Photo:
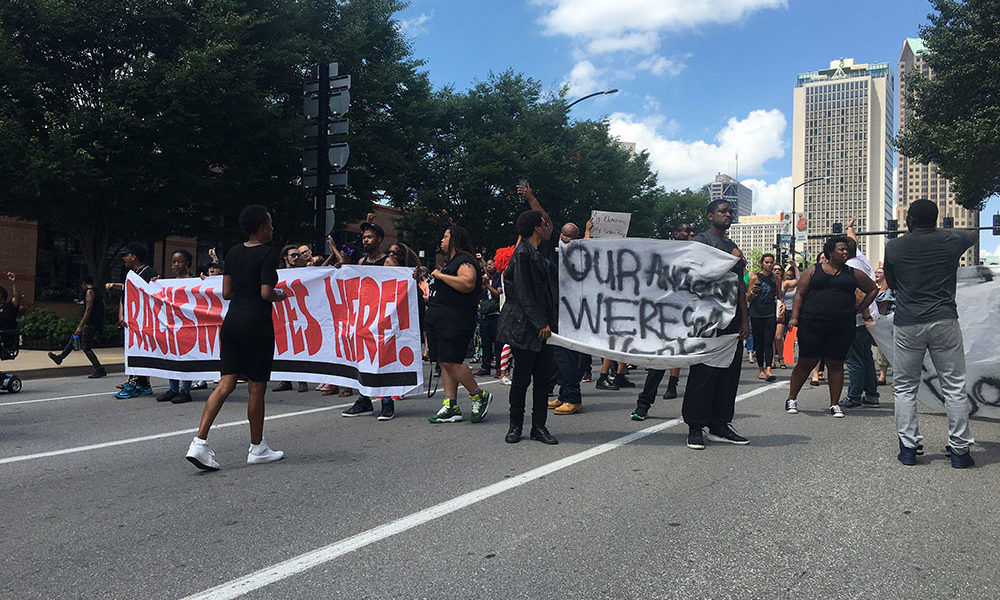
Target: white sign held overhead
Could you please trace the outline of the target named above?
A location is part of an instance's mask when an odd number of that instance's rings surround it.
[[[631,217],[631,213],[613,212],[607,211],[593,210],[591,217],[593,224],[591,235],[592,238],[623,238],[627,237]]]

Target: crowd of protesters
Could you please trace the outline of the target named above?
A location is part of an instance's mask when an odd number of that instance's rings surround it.
[[[582,233],[576,223],[555,224],[525,181],[516,190],[529,206],[518,216],[516,242],[493,253],[476,246],[468,230],[452,222],[442,233],[436,266],[427,265],[401,240],[388,244],[372,213],[360,226],[360,245],[338,245],[328,237],[328,256],[315,255],[308,244],[288,244],[279,251],[271,246],[273,227],[269,211],[258,204],[245,208],[239,219],[248,240],[232,247],[221,261],[213,249],[202,277],[223,275],[222,294],[231,303],[221,330],[221,375],[206,403],[197,435],[191,443],[186,458],[201,469],[220,468],[207,442],[208,431],[226,399],[241,380],[249,382],[250,464],[282,459],[263,439],[264,397],[270,376],[274,344],[271,304],[287,298],[278,286],[277,269],[351,265],[411,268],[417,281],[420,328],[426,346],[424,359],[439,366],[445,402],[428,420],[436,425],[463,421],[459,388],[468,394],[472,423],[485,420],[493,397],[476,378],[491,377],[510,386],[507,443],[522,440],[528,388],[532,388],[530,439],[547,444],[559,443],[547,427],[549,409],[561,416],[582,413],[585,392],[634,388],[626,362],[589,356],[548,342],[558,330],[559,252]],[[727,366],[692,365],[687,373],[681,407],[689,448],[703,450],[706,441],[744,445],[751,443],[732,426],[744,341],[762,382],[775,382],[778,371],[794,363],[784,409],[789,415],[800,412],[798,395],[808,379],[812,385],[829,384],[829,415],[843,419],[846,409],[880,406],[878,386],[887,384],[889,363],[875,345],[867,327],[882,314],[895,313],[896,367],[893,373],[900,462],[911,466],[922,449],[914,401],[924,354],[929,351],[941,378],[949,422],[949,453],[956,468],[971,466],[968,412],[964,396],[964,357],[954,300],[957,260],[975,239],[963,232],[936,230],[936,204],[914,201],[906,218],[911,234],[888,243],[885,266],[874,269],[859,247],[852,218],[844,234],[828,238],[812,266],[800,265],[793,251],[784,265],[767,252],[753,266],[726,233],[734,218],[730,203],[716,200],[707,206],[704,230],[695,236],[696,224],[680,222],[673,231],[673,240],[706,244],[738,258],[731,271],[742,278],[734,319],[719,327],[719,335],[737,336],[733,358]],[[94,365],[93,379],[108,375],[91,348],[95,333],[103,327],[105,294],[82,278],[83,316],[63,351],[48,355],[58,365],[74,350],[82,350]],[[646,420],[667,371],[649,368],[630,419]],[[375,415],[375,401],[379,402],[378,421],[392,420],[399,397],[370,398],[360,393],[343,417]],[[149,265],[146,246],[130,243],[121,254],[123,267],[150,283],[161,276]],[[170,380],[158,402],[191,402],[191,391],[208,387],[205,381]],[[198,278],[192,254],[179,249],[171,254],[171,278]],[[148,376],[131,376],[119,386],[118,399],[153,395]],[[678,398],[681,371],[671,368],[663,399]],[[355,390],[329,383],[314,388],[324,395],[355,396]],[[306,382],[277,382],[272,391],[310,391]],[[125,326],[122,282],[106,284],[123,299],[118,304],[119,325]],[[601,366],[596,383],[590,378],[595,358]],[[590,238],[592,223],[586,222],[582,238]],[[846,366],[850,384],[842,398]]]

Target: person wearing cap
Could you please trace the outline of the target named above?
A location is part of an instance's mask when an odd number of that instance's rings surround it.
[[[147,264],[148,254],[146,247],[140,243],[132,242],[126,246],[121,255],[122,261],[126,268],[133,271],[147,283],[159,276],[155,270]],[[121,390],[115,394],[116,398],[127,399],[145,395],[153,395],[148,376],[131,376],[122,386]],[[110,283],[106,286],[108,290],[115,289],[121,292],[118,314],[119,325],[124,328],[128,328],[125,316],[125,306],[124,281],[120,283]]]
[[[366,221],[361,224],[363,254],[357,264],[371,266],[401,266],[391,254],[385,252],[380,248],[385,236],[384,229],[376,223]],[[374,406],[370,397],[361,394],[350,408],[341,414],[345,417],[355,417],[374,414]],[[394,399],[383,397],[381,401],[381,410],[377,420],[384,421],[391,420],[394,416]]]

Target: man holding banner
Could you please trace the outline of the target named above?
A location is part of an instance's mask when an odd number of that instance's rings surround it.
[[[739,339],[730,366],[720,368],[701,363],[691,365],[682,405],[682,417],[689,427],[687,446],[692,449],[705,449],[703,430],[708,426],[708,441],[746,445],[750,441],[736,432],[731,423],[735,409],[735,399],[739,381],[743,346],[743,342],[749,335],[749,327],[746,292],[742,285],[738,285],[738,302],[736,315],[728,325],[720,331],[720,335],[739,333]],[[741,280],[746,263],[741,250],[725,235],[732,223],[733,217],[731,204],[724,200],[714,200],[707,207],[708,230],[694,236],[693,240],[710,246],[739,258],[731,269]]]

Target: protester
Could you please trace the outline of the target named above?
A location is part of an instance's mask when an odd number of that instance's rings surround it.
[[[798,327],[799,359],[792,373],[789,394],[785,404],[785,411],[790,414],[798,413],[797,396],[809,373],[822,358],[827,365],[830,393],[829,413],[838,419],[845,416],[839,404],[839,396],[843,387],[844,361],[855,335],[853,322],[856,314],[865,310],[875,298],[876,290],[874,282],[861,271],[846,265],[848,258],[848,242],[845,236],[834,236],[824,243],[823,251],[829,262],[812,266],[803,273],[798,285],[789,327]],[[856,304],[855,292],[858,288],[865,294],[860,303]]]
[[[539,210],[528,210],[518,215],[517,226],[521,241],[516,248],[505,276],[505,288],[506,300],[500,317],[499,336],[511,345],[515,360],[510,397],[510,411],[509,430],[505,437],[506,443],[518,443],[522,435],[527,387],[531,383],[533,397],[531,439],[550,444],[559,443],[546,429],[547,409],[547,390],[553,367],[552,348],[546,343],[556,325],[555,316],[556,306],[549,280],[549,270],[537,248],[550,237],[552,226]]]
[[[299,266],[316,266],[322,262],[323,258],[319,256],[313,256],[313,255],[310,245],[304,244],[299,246],[298,250],[299,254]]]
[[[880,315],[887,315],[894,311],[895,297],[893,291],[889,288],[885,278],[884,268],[880,267],[875,270],[875,282],[879,289],[875,302]],[[890,364],[880,348],[876,345],[875,350],[875,362],[879,370],[879,374],[877,380],[877,385],[882,386],[887,384],[888,371]]]
[[[799,268],[795,258],[794,249],[791,249],[789,264],[787,269],[783,269],[779,266],[774,267],[776,280],[781,282],[779,292],[781,302],[775,335],[775,351],[777,367],[783,369],[787,368],[784,352],[784,343],[785,335],[789,330],[787,323],[791,316],[796,288],[800,274]]]
[[[480,368],[474,375],[479,376],[487,376],[492,374],[494,362],[499,372],[500,356],[500,347],[497,335],[500,311],[501,283],[501,277],[497,270],[493,259],[487,259],[484,264],[483,286],[486,296],[480,301],[480,319],[479,328],[481,333],[482,347],[482,358]]]
[[[282,248],[280,256],[279,268],[294,268],[312,266],[303,251],[303,249],[309,252],[308,256],[311,260],[311,252],[307,245],[301,245],[289,244]],[[272,392],[281,392],[293,390],[293,382],[289,381],[282,381],[272,388]],[[299,381],[297,384],[297,389],[299,393],[304,393],[308,391],[308,383]]]
[[[631,412],[630,419],[637,421],[641,421],[647,418],[649,410],[654,402],[660,384],[665,373],[663,369],[651,369],[646,370],[646,378],[642,389],[638,397],[636,408]],[[680,372],[680,368],[671,368],[669,377],[667,389],[663,395],[664,399],[675,399],[677,395],[677,388]],[[673,239],[680,241],[690,241],[694,234],[694,227],[687,223],[681,223],[674,229]]]
[[[855,336],[846,358],[849,380],[847,396],[840,401],[840,407],[847,409],[861,407],[876,407],[880,406],[875,362],[873,357],[872,348],[874,341],[865,324],[878,316],[877,310],[867,308],[856,315]],[[849,258],[846,264],[855,270],[859,270],[871,279],[876,276],[866,256],[859,249],[854,224],[857,218],[853,216],[845,228]]]
[[[772,374],[771,369],[774,357],[774,341],[776,326],[776,310],[778,297],[778,287],[773,271],[775,256],[766,252],[761,259],[761,271],[750,274],[747,295],[749,316],[756,361],[759,368],[759,380],[773,381],[777,378]]]
[[[292,268],[303,265],[299,265],[300,254],[298,250],[298,245],[294,244],[288,244],[282,248],[280,255],[281,257],[281,264],[278,268]]]
[[[69,341],[60,353],[49,352],[48,357],[59,366],[74,350],[82,350],[94,368],[94,372],[87,377],[93,379],[105,377],[107,373],[93,349],[93,343],[95,336],[104,328],[104,308],[103,295],[98,293],[93,284],[93,280],[90,275],[83,275],[80,287],[84,294],[84,305],[83,314]],[[5,329],[1,325],[0,329]]]
[[[0,286],[0,332],[13,332],[17,330],[17,322],[22,302],[17,286],[15,273],[7,271],[6,276],[11,285],[10,295],[4,287]]]
[[[148,283],[159,276],[157,272],[146,263],[148,252],[144,245],[134,242],[129,244],[122,253],[122,261],[127,271],[131,270]],[[126,399],[153,394],[150,384],[148,376],[131,376],[122,386],[121,390],[115,394],[115,398]],[[108,289],[115,289],[121,292],[121,296],[118,311],[118,317],[119,325],[123,328],[127,328],[127,322],[125,316],[125,306],[124,279],[122,283],[106,283]]]
[[[624,388],[633,388],[637,386],[627,377],[628,363],[615,361],[602,357],[600,374],[595,384],[596,389],[615,391]],[[585,230],[584,239],[590,239],[592,233],[593,221],[589,219],[585,226]],[[615,368],[615,374],[612,378],[611,373],[612,366]]]
[[[272,366],[274,350],[274,332],[271,303],[285,301],[287,292],[275,287],[278,282],[277,268],[279,260],[278,252],[269,243],[274,235],[271,215],[263,205],[253,204],[244,208],[239,217],[240,228],[248,235],[248,241],[233,246],[227,255],[222,289],[223,295],[230,303],[220,331],[220,351],[221,373],[220,383],[214,390],[206,403],[197,434],[189,446],[186,458],[200,469],[217,470],[220,466],[207,443],[208,433],[223,404],[235,388],[239,375],[248,378],[249,400],[247,410],[250,427],[250,446],[247,458],[247,464],[265,463],[283,459],[284,453],[270,448],[263,436],[264,412],[264,398]]]
[[[582,357],[579,352],[559,346],[554,346],[552,350],[555,369],[556,382],[559,386],[558,397],[553,401],[548,403],[548,407],[554,409],[554,415],[566,415],[578,413],[582,410],[582,395],[580,385],[582,377]],[[555,305],[553,309],[554,323],[558,325],[558,271],[559,254],[564,246],[580,237],[580,231],[577,225],[573,223],[565,223],[560,230],[558,246],[549,266],[549,277],[555,280],[556,285],[552,294],[552,298]]]
[[[363,254],[357,264],[371,266],[400,266],[394,255],[383,250],[381,246],[386,234],[380,225],[367,221],[361,224]],[[355,417],[374,414],[374,406],[371,398],[365,395],[359,394],[358,398],[350,408],[342,413],[342,417]],[[393,398],[380,398],[380,412],[376,420],[385,421],[393,419],[395,415],[394,410],[395,406]],[[350,395],[349,389],[341,393],[345,397]]]
[[[163,402],[168,401],[175,404],[190,402],[192,398],[190,394],[193,385],[191,381],[182,381],[175,379],[168,379],[169,386],[168,390],[158,396],[156,401]],[[171,256],[171,270],[174,277],[180,279],[189,278],[194,276],[192,272],[193,256],[187,250],[181,249],[174,252]]]
[[[936,370],[948,420],[948,444],[946,451],[954,468],[966,468],[975,464],[969,450],[974,441],[969,425],[964,345],[955,300],[957,271],[960,257],[977,242],[975,232],[937,229],[938,211],[937,204],[924,198],[912,202],[905,217],[909,232],[901,238],[889,240],[886,247],[884,267],[886,279],[896,298],[894,321],[895,358],[893,383],[895,392],[894,410],[899,442],[898,460],[905,465],[914,465],[924,437],[919,433],[916,404],[924,358],[928,353]]]
[[[475,329],[478,304],[482,282],[469,233],[462,227],[455,225],[445,231],[439,246],[447,261],[443,268],[436,269],[430,274],[433,279],[426,314],[426,332],[429,360],[440,364],[442,382],[445,394],[442,408],[428,419],[431,423],[448,423],[461,421],[463,417],[456,398],[460,382],[467,389],[472,403],[471,421],[478,424],[485,418],[492,395],[487,391],[480,388],[468,366],[464,364],[467,348]]]
[[[733,320],[719,331],[719,335],[739,334],[733,359],[728,367],[719,368],[701,364],[692,365],[689,371],[682,407],[682,416],[689,429],[686,445],[692,449],[705,449],[704,427],[708,427],[707,437],[709,441],[744,445],[749,444],[749,439],[738,434],[731,422],[735,411],[735,401],[739,380],[743,349],[743,342],[749,335],[746,291],[743,285],[738,285],[738,306]],[[739,258],[731,271],[739,278],[747,267],[742,252],[726,234],[734,218],[730,203],[724,200],[715,200],[708,204],[706,213],[709,229],[694,236],[693,241],[703,243]]]

